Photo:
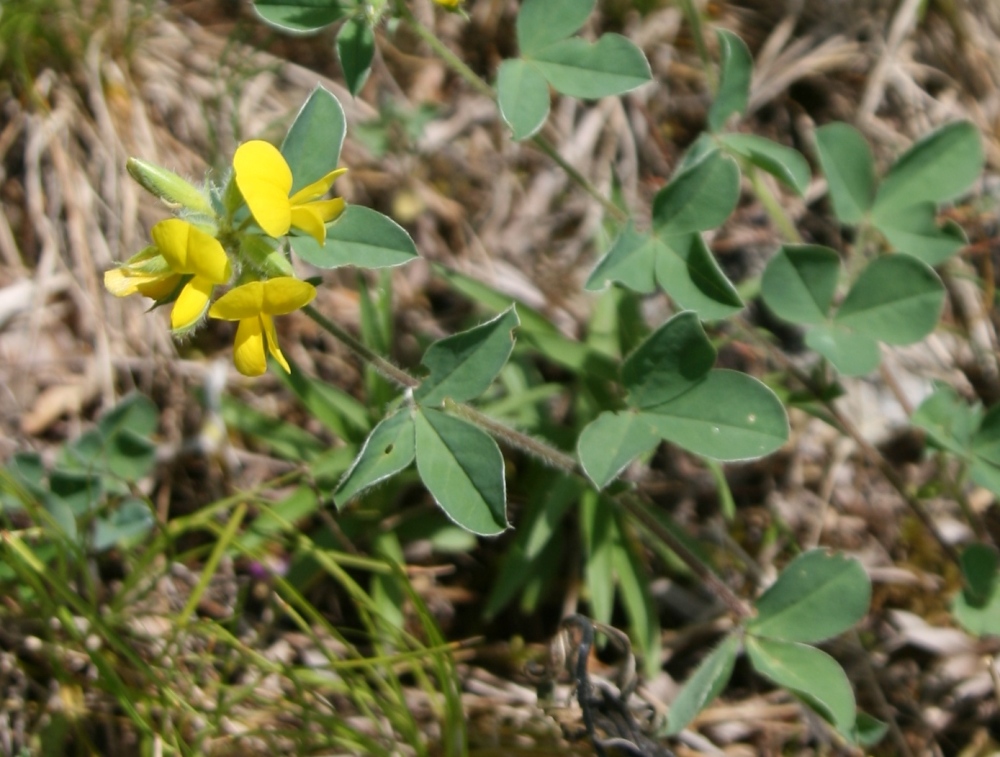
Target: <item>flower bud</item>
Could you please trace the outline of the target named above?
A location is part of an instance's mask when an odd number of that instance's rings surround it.
[[[291,264],[280,248],[273,247],[267,240],[256,234],[245,234],[241,240],[240,245],[240,253],[255,269],[269,278],[295,276]]]
[[[143,188],[169,204],[182,207],[192,212],[204,215],[214,215],[211,204],[204,193],[180,176],[159,166],[134,158],[129,158],[126,166],[129,173]]]

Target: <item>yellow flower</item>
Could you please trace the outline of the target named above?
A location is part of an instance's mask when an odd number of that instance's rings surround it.
[[[209,317],[225,320],[239,321],[235,340],[234,362],[238,371],[246,376],[260,376],[266,371],[265,343],[268,351],[288,373],[291,369],[279,348],[272,316],[288,314],[311,302],[316,294],[315,286],[292,277],[279,277],[261,281],[255,281],[236,287],[218,299],[209,310]]]
[[[236,151],[233,162],[236,183],[256,222],[269,236],[277,238],[286,235],[293,226],[312,236],[321,246],[325,241],[326,231],[325,224],[340,215],[345,206],[343,198],[321,199],[329,190],[336,178],[347,170],[338,169],[289,196],[293,183],[291,170],[279,150],[269,143],[259,140],[243,143]]]
[[[227,254],[218,240],[187,222],[179,219],[170,219],[157,223],[150,232],[156,246],[174,274],[192,275],[176,299],[171,315],[171,327],[175,330],[182,330],[191,326],[201,318],[207,308],[214,286],[227,283],[233,274]]]
[[[214,285],[227,283],[232,274],[229,259],[218,240],[181,219],[169,219],[158,223],[152,228],[151,233],[155,246],[148,247],[117,268],[107,271],[104,278],[105,287],[116,296],[123,297],[138,293],[156,300],[162,299],[174,292],[185,276],[191,276],[177,297],[171,315],[171,325],[174,330],[184,330],[200,319],[207,307]]]
[[[462,0],[434,0],[435,3],[439,5],[444,7],[453,9],[458,7]]]
[[[172,293],[180,282],[182,276],[171,271],[166,261],[155,246],[150,246],[135,255],[119,267],[106,271],[104,275],[104,283],[107,290],[115,296],[126,297],[137,293],[155,300],[163,299]]]

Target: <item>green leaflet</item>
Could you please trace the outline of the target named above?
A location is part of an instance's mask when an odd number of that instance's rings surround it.
[[[775,683],[797,694],[821,714],[840,732],[853,740],[856,715],[856,706],[852,689],[844,671],[832,657],[819,649],[800,643],[761,638],[748,634],[745,640],[746,651],[755,670]]]
[[[708,119],[709,130],[718,132],[733,114],[743,114],[747,109],[752,71],[752,58],[746,44],[735,34],[726,30],[717,30],[717,37],[721,51],[719,90],[709,112]]]
[[[330,269],[348,265],[372,269],[397,266],[408,262],[418,255],[415,244],[407,232],[392,219],[372,209],[357,205],[349,205],[340,216],[328,225],[325,244],[321,246],[310,236],[306,235],[289,237],[292,250],[304,260],[318,267]]]
[[[342,107],[334,95],[322,87],[317,86],[301,108],[285,137],[280,149],[292,172],[293,180],[292,193],[319,180],[337,168],[341,149],[346,130],[346,121]]]
[[[676,735],[689,724],[697,714],[720,694],[730,679],[740,646],[740,638],[735,634],[730,634],[709,655],[704,658],[695,671],[684,684],[670,708],[667,724],[667,734]]]
[[[414,399],[424,406],[439,404],[446,398],[460,403],[476,398],[486,390],[506,363],[514,346],[513,330],[520,324],[516,310],[511,306],[495,318],[480,326],[451,336],[434,343],[427,349],[422,362],[431,371],[414,394]]]
[[[508,528],[503,459],[494,440],[476,427],[466,422],[430,408],[419,408],[414,415],[416,434],[416,463],[421,479],[440,507],[456,524],[473,533],[489,536],[498,534]]]
[[[409,410],[403,409],[381,421],[372,431],[354,462],[341,481],[334,494],[334,500],[339,509],[363,491],[408,467],[415,458],[415,435],[413,418]]]
[[[825,550],[815,549],[801,555],[786,566],[777,580],[754,604],[758,615],[747,626],[748,633],[786,641],[816,642],[828,639],[848,629],[862,619],[868,610],[871,594],[870,580],[859,562],[840,554],[828,554]]]

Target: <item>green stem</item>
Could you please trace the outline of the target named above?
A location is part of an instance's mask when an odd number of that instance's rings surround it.
[[[706,75],[709,90],[714,96],[718,85],[717,77],[709,55],[699,12],[692,0],[679,0],[682,12],[690,27],[697,51]]]
[[[561,168],[575,182],[585,191],[598,201],[607,212],[619,223],[624,223],[628,221],[629,217],[628,213],[602,194],[596,186],[560,155],[556,148],[544,137],[536,134],[531,141]]]
[[[762,344],[772,357],[779,362],[787,373],[798,381],[830,414],[833,420],[844,434],[851,438],[868,462],[876,467],[935,539],[944,553],[957,564],[959,560],[958,552],[943,536],[924,507],[919,498],[910,493],[905,482],[898,472],[879,450],[868,441],[850,419],[841,412],[834,400],[826,398],[825,394],[812,379],[787,358],[783,353],[766,340],[760,338],[754,330],[739,318],[734,318],[732,322],[739,328],[745,338],[758,344]]]
[[[493,419],[470,406],[445,399],[444,404],[446,409],[476,425],[509,445],[533,455],[551,467],[573,475],[582,475],[576,459],[541,441],[509,427]]]
[[[751,614],[745,603],[690,550],[649,512],[650,503],[645,502],[636,495],[627,493],[612,497],[622,508],[673,551],[738,618],[746,618]],[[576,459],[542,441],[504,425],[466,404],[445,400],[445,408],[475,425],[506,444],[533,455],[550,467],[579,478],[589,485],[589,481]],[[371,365],[380,373],[404,389],[415,389],[421,382],[405,371],[391,364],[310,306],[302,309],[323,329],[340,341],[358,357]]]
[[[310,304],[301,309],[322,328],[345,345],[360,358],[373,367],[377,372],[388,380],[405,389],[413,389],[420,385],[420,381],[379,355],[336,324],[321,314]]]
[[[761,178],[760,173],[752,166],[746,167],[746,173],[750,180],[754,193],[762,204],[766,212],[780,232],[790,243],[799,244],[803,241],[796,227],[767,185]]]
[[[450,68],[480,93],[495,101],[497,97],[492,87],[480,77],[454,53],[429,29],[419,22],[405,2],[397,1],[395,5],[396,14],[404,20],[414,33],[434,51]]]

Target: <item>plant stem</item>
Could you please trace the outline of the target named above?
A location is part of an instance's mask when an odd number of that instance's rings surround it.
[[[659,522],[649,511],[650,504],[634,494],[618,495],[616,500],[626,512],[656,536],[688,566],[720,601],[739,619],[749,618],[752,614],[746,603],[679,539]]]
[[[377,372],[388,380],[405,389],[413,389],[420,385],[420,381],[376,353],[343,329],[317,311],[313,306],[307,305],[301,309],[321,327],[345,345],[360,358],[373,367]]]
[[[611,497],[614,501],[672,550],[727,608],[739,618],[749,617],[751,613],[746,604],[680,540],[657,520],[649,510],[651,504],[630,492]],[[542,441],[502,424],[468,405],[446,399],[444,405],[446,409],[470,422],[510,446],[531,454],[550,467],[576,477],[592,485],[576,459]],[[302,309],[321,327],[351,350],[358,358],[370,364],[384,376],[405,389],[415,389],[421,382],[405,371],[393,365],[310,306]]]
[[[908,491],[906,484],[898,472],[876,447],[869,443],[850,419],[840,411],[833,400],[826,399],[820,388],[816,386],[812,379],[791,362],[780,350],[774,349],[772,345],[759,337],[753,329],[737,317],[733,321],[743,333],[744,337],[764,346],[772,356],[779,362],[787,373],[796,379],[830,414],[833,420],[842,431],[853,440],[867,461],[875,466],[905,502],[938,543],[944,553],[958,565],[959,556],[953,545],[946,541],[919,499]]]
[[[701,22],[701,17],[695,5],[693,0],[679,0],[682,12],[690,27],[694,43],[706,75],[709,90],[714,96],[718,86],[718,80],[710,59]]]
[[[755,194],[763,206],[766,212],[780,232],[789,242],[800,244],[803,240],[794,224],[767,185],[762,179],[759,171],[754,166],[747,166],[746,173],[751,182],[752,187]]]
[[[541,441],[509,427],[482,413],[471,406],[445,399],[444,407],[513,447],[520,449],[533,455],[551,467],[573,475],[582,475],[576,459]]]
[[[395,11],[407,24],[416,35],[425,43],[456,73],[480,93],[495,101],[497,97],[492,87],[480,77],[454,53],[429,29],[419,22],[405,2],[395,2]]]

